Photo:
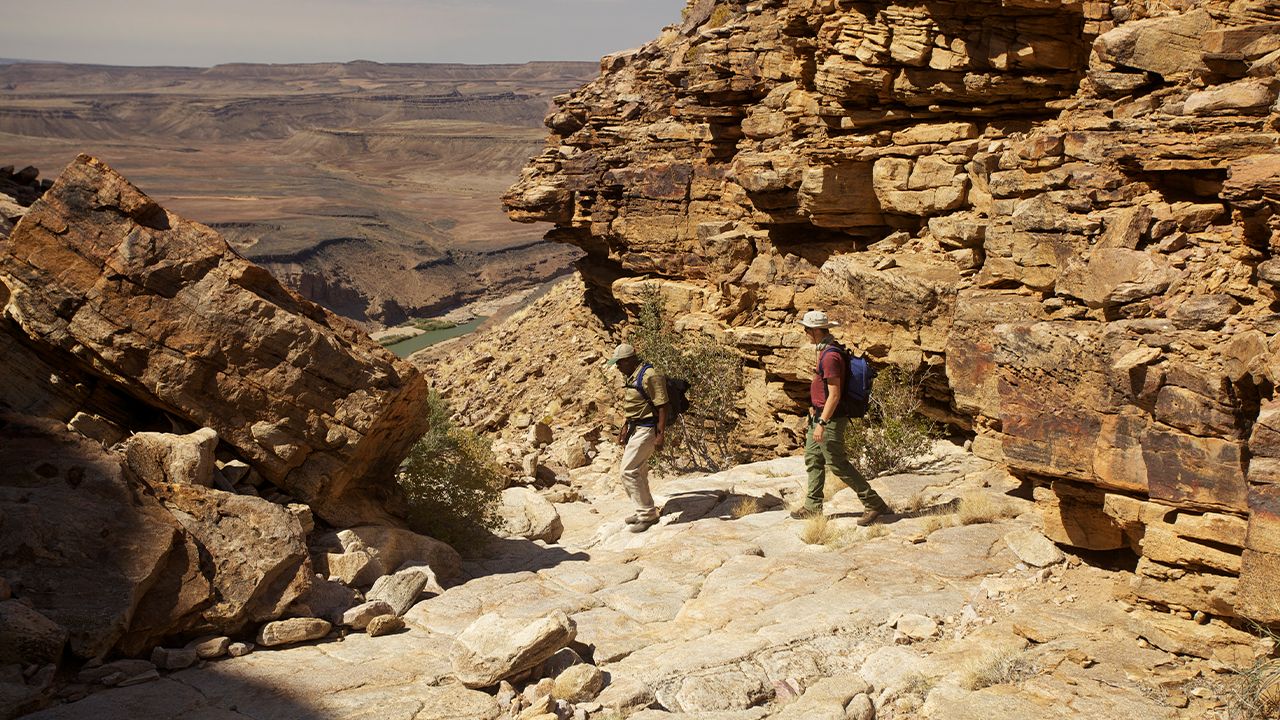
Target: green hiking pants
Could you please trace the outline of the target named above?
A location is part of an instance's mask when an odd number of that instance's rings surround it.
[[[866,510],[888,511],[887,504],[852,465],[848,459],[844,436],[849,422],[848,418],[833,418],[826,424],[823,441],[817,444],[814,439],[814,431],[817,426],[811,417],[807,432],[804,458],[808,476],[807,494],[804,507],[810,511],[821,512],[824,501],[825,476],[828,466],[842,482],[855,491]]]

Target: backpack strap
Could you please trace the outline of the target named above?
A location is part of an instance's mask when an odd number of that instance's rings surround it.
[[[828,379],[822,372],[822,362],[825,358],[828,352],[836,352],[841,358],[842,377],[848,378],[846,349],[834,342],[824,347],[820,354],[817,366],[817,375],[822,378],[824,385],[824,390],[829,400]]]
[[[646,362],[642,364],[637,375],[637,379],[635,384],[635,388],[641,395],[647,404],[654,409],[654,413],[657,414],[657,407],[643,387],[644,376],[646,371],[652,369],[652,365]]]

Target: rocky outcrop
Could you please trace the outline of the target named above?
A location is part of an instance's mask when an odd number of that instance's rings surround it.
[[[211,230],[168,213],[105,165],[81,155],[0,243],[0,354],[7,372],[0,397],[0,573],[6,638],[4,667],[20,666],[23,683],[0,677],[0,694],[25,708],[42,703],[64,657],[97,662],[113,655],[150,658],[163,671],[194,664],[211,638],[217,653],[236,652],[228,636],[251,637],[261,629],[264,644],[282,644],[325,635],[346,610],[360,601],[355,590],[315,576],[308,539],[317,522],[391,565],[368,581],[405,565],[423,565],[418,591],[436,576],[457,575],[460,560],[452,547],[396,527],[400,501],[392,470],[424,428],[425,380],[353,327],[283,289],[269,274],[238,256]],[[295,633],[260,628],[285,616]],[[154,669],[120,676],[151,679]]]
[[[425,381],[411,367],[397,362],[352,326],[286,290],[265,271],[240,257],[213,230],[170,214],[98,160],[81,155],[0,246],[0,301],[4,304],[5,354],[33,369],[5,388],[0,400],[21,411],[67,420],[85,410],[121,428],[146,431],[166,419],[215,430],[225,450],[250,463],[261,476],[336,526],[388,521],[394,486],[390,476],[409,446],[424,430]]]
[[[579,266],[597,301],[627,309],[629,289],[646,276],[684,298],[682,323],[720,335],[741,350],[756,397],[772,398],[743,441],[748,448],[795,442],[789,423],[801,410],[806,369],[794,318],[811,307],[826,307],[844,326],[838,336],[882,362],[921,372],[933,415],[973,434],[975,450],[1038,485],[1052,540],[1092,549],[1131,548],[1141,556],[1134,594],[1159,604],[1280,621],[1277,546],[1275,446],[1269,426],[1276,383],[1277,222],[1277,13],[1266,3],[1197,2],[1195,9],[1121,2],[816,3],[809,0],[691,2],[684,21],[644,48],[604,58],[601,78],[560,101],[547,121],[553,136],[505,199],[513,219],[555,223],[549,237],[577,245],[588,254]]]

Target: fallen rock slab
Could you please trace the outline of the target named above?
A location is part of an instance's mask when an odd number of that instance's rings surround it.
[[[315,640],[325,637],[333,627],[328,622],[317,618],[296,618],[266,623],[260,630],[257,637],[257,644],[266,647],[271,647]]]
[[[369,601],[380,601],[391,607],[391,612],[398,616],[403,615],[416,603],[429,578],[427,572],[413,569],[408,569],[395,574],[379,578],[366,596]]]
[[[373,619],[385,615],[395,615],[394,611],[389,604],[381,600],[373,600],[359,605],[348,610],[343,615],[341,624],[356,630],[364,630]]]
[[[458,636],[450,655],[452,667],[459,681],[469,688],[486,688],[537,665],[574,640],[577,625],[561,611],[556,612],[531,622],[526,619],[508,619],[495,614],[486,614],[475,621]]]
[[[132,402],[115,406],[112,421],[124,428],[140,427],[162,412],[211,429],[267,480],[313,508],[320,517],[338,527],[391,520],[387,502],[395,499],[394,469],[426,427],[427,385],[420,374],[369,339],[361,330],[283,287],[270,273],[239,256],[214,230],[168,212],[101,161],[81,154],[0,244],[0,297],[10,330],[66,372],[85,374],[127,394]],[[10,398],[7,387],[0,397],[21,408],[31,395]]]
[[[1060,549],[1040,532],[1026,528],[1021,528],[1008,533],[1004,537],[1005,543],[1023,563],[1037,567],[1046,567],[1063,561],[1066,557]]]

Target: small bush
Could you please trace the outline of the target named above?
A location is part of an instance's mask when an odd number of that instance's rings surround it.
[[[981,659],[966,668],[961,678],[961,685],[970,690],[978,690],[990,686],[1015,683],[1034,674],[1035,668],[1022,649],[998,652]]]
[[[666,310],[661,292],[655,285],[648,285],[641,291],[641,305],[632,341],[641,357],[666,376],[680,378],[689,382],[689,409],[667,427],[665,448],[655,456],[655,464],[661,468],[678,472],[700,471],[715,472],[736,464],[742,458],[736,433],[743,414],[738,405],[743,392],[742,359],[734,349],[701,333],[679,334],[674,328]]]
[[[408,499],[409,523],[414,530],[456,545],[483,538],[487,531],[499,528],[502,522],[498,510],[501,491],[505,485],[505,477],[493,454],[489,441],[473,432],[454,425],[447,403],[432,390],[427,406],[430,423],[428,432],[415,444],[400,469],[398,480]]]
[[[903,472],[914,467],[912,461],[928,451],[939,434],[936,425],[918,413],[922,404],[920,387],[923,380],[900,368],[892,366],[878,373],[874,383],[870,408],[865,417],[851,420],[846,431],[845,440],[850,460],[863,476],[870,479],[884,475]]]
[[[720,27],[728,23],[734,16],[734,11],[726,5],[721,4],[716,6],[706,24],[706,28],[715,28]]]

